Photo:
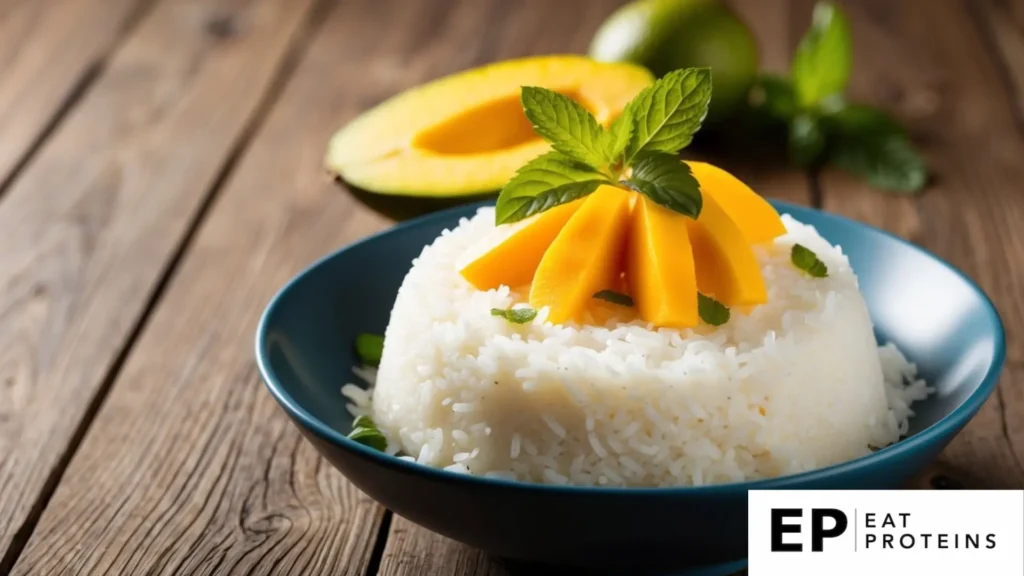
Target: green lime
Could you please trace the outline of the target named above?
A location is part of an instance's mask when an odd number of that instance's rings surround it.
[[[716,0],[638,0],[620,8],[607,19],[595,35],[590,47],[590,57],[600,61],[628,61],[644,65],[659,77],[675,69],[699,66],[712,67],[713,91],[708,120],[712,122],[726,119],[742,105],[757,74],[759,59],[757,43],[749,29],[733,11]]]

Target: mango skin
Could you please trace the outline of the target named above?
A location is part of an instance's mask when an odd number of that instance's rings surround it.
[[[405,91],[355,118],[332,137],[324,160],[327,170],[351,186],[376,194],[416,197],[468,197],[498,190],[528,161],[550,150],[549,144],[524,132],[525,115],[516,103],[523,85],[541,86],[569,94],[590,110],[602,125],[609,125],[635,95],[654,80],[645,68],[626,63],[601,63],[579,55],[555,55],[510,60],[457,73]],[[473,141],[445,142],[445,138],[473,139]],[[500,116],[486,121],[492,113]],[[497,145],[495,150],[479,149]]]

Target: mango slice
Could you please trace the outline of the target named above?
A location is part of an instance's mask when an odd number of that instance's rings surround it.
[[[767,291],[760,268],[749,242],[739,227],[730,217],[712,194],[703,194],[703,209],[697,220],[686,219],[696,270],[696,278],[699,291],[718,300],[727,306],[739,306],[761,304],[767,302]]]
[[[691,327],[698,324],[697,285],[694,260],[686,222],[689,218],[659,205],[645,196],[638,195],[632,214],[627,253],[627,278],[631,295],[638,314],[644,320],[661,327]]]
[[[584,199],[582,206],[571,217],[545,253],[535,273],[529,296],[530,305],[535,308],[550,307],[548,322],[561,323],[576,317],[589,303],[595,293],[605,289],[618,288],[623,267],[624,246],[629,224],[630,194],[624,190],[610,186],[602,186]]]
[[[701,190],[705,197],[711,196],[740,229],[750,245],[769,241],[785,233],[785,228],[777,212],[766,200],[729,172],[710,164],[694,161],[686,161],[692,173],[700,184]]]
[[[579,55],[533,57],[507,61],[465,71],[430,82],[395,96],[353,120],[332,138],[324,161],[328,170],[355,186],[376,193],[390,195],[450,197],[467,196],[500,189],[522,165],[551,148],[536,135],[522,109],[520,94],[523,85],[541,86],[566,94],[590,110],[601,124],[608,126],[639,91],[654,81],[649,71],[641,67],[624,63],[601,63]]]
[[[509,226],[514,228],[511,232],[498,228],[500,232],[509,234],[494,247],[484,246],[485,252],[465,265],[460,272],[463,277],[478,290],[488,290],[504,285],[514,288],[530,283],[545,252],[571,217],[580,207],[586,199],[580,199],[554,208]]]

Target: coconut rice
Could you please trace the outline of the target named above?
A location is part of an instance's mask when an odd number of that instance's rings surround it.
[[[757,253],[768,289],[768,302],[745,313],[735,309],[729,322],[719,328],[657,329],[635,318],[630,308],[606,304],[587,324],[546,324],[546,308],[529,324],[516,325],[490,314],[492,308],[516,307],[527,300],[527,288],[477,291],[457,273],[460,256],[495,233],[493,209],[485,208],[425,248],[404,280],[393,309],[379,371],[365,370],[358,374],[374,386],[369,391],[350,383],[343,388],[354,414],[370,414],[389,441],[388,451],[430,466],[476,475],[555,484],[630,486],[700,485],[757,479],[801,472],[853,459],[896,441],[907,431],[912,402],[925,398],[930,390],[893,344],[878,347],[856,278],[840,248],[829,245],[813,228],[783,215],[788,233]],[[810,278],[789,263],[790,249],[795,242],[812,249],[830,270],[827,279]]]

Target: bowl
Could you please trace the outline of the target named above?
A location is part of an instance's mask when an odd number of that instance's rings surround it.
[[[701,568],[701,574],[727,573],[742,568],[747,549],[747,492],[754,489],[897,489],[929,463],[980,408],[995,387],[1005,354],[1003,328],[993,304],[971,280],[944,261],[897,237],[855,221],[782,202],[772,202],[777,209],[817,228],[828,241],[841,245],[858,277],[880,341],[894,341],[938,392],[916,406],[908,436],[897,443],[862,458],[814,471],[772,479],[721,485],[663,488],[624,488],[553,486],[475,477],[432,468],[384,454],[345,438],[353,424],[339,387],[353,380],[353,339],[360,332],[383,333],[398,289],[414,258],[446,228],[451,228],[484,204],[465,206],[424,216],[365,239],[321,259],[289,282],[274,298],[263,315],[256,338],[256,359],[269,391],[310,442],[357,487],[392,511],[426,528],[506,560],[597,569],[670,570]]]

